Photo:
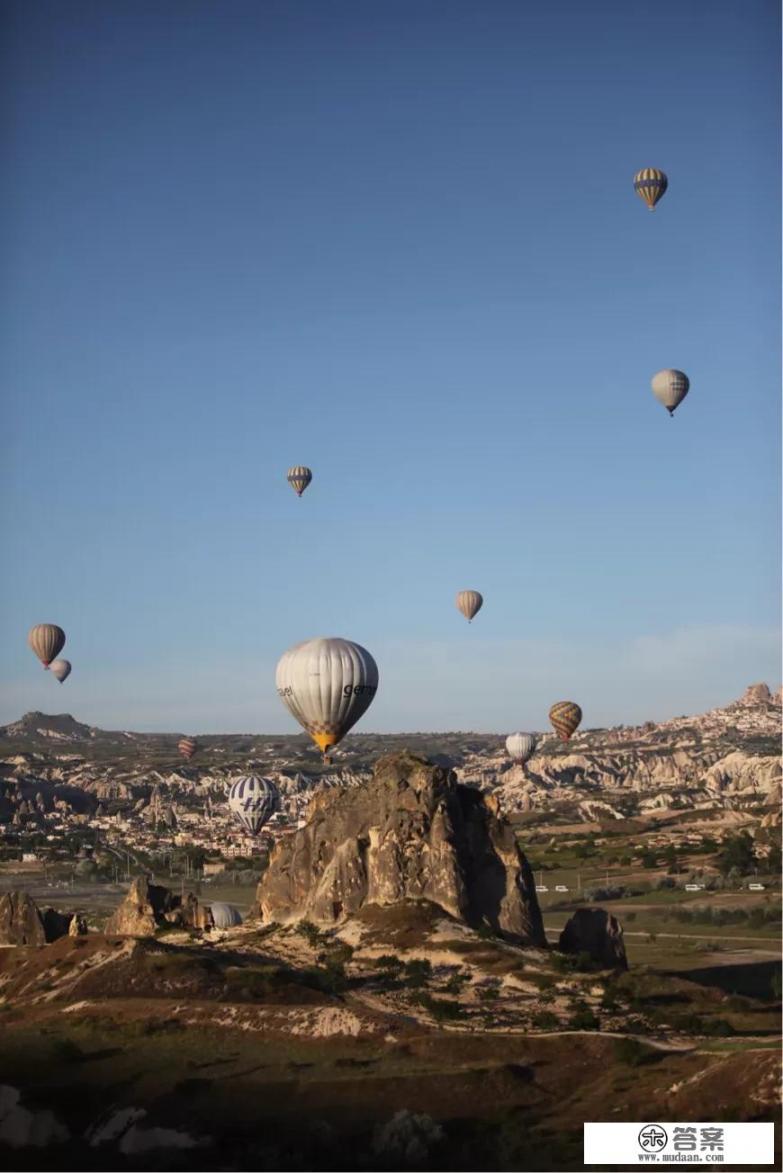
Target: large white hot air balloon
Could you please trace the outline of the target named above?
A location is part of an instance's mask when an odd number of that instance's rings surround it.
[[[533,734],[515,733],[508,736],[506,740],[506,749],[508,754],[513,760],[522,764],[528,761],[533,754],[537,744],[537,739]]]
[[[49,668],[52,673],[60,683],[64,682],[70,674],[72,670],[72,665],[67,659],[55,659],[50,663]]]
[[[276,668],[276,684],[279,695],[288,709],[313,739],[325,755],[330,747],[336,745],[364,714],[375,696],[379,679],[378,668],[371,654],[363,647],[346,639],[321,637],[297,644],[284,653]]]
[[[252,775],[241,775],[231,783],[228,793],[228,806],[241,825],[253,836],[258,834],[274,812],[278,804],[279,794],[275,783],[270,779]]]
[[[465,590],[458,592],[456,598],[456,605],[460,612],[471,622],[482,606],[483,604],[483,597],[478,591],[472,590]]]

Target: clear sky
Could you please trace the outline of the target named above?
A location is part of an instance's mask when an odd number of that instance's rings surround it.
[[[664,718],[728,702],[756,679],[779,684],[779,348],[780,288],[778,6],[775,0],[186,0],[6,0],[2,7],[2,142],[0,340],[2,523],[0,722],[38,708],[108,727],[200,732],[296,730],[274,689],[274,663],[290,644],[315,635],[345,635],[370,648],[380,667],[380,690],[359,731],[543,728],[553,700],[578,699],[588,726]],[[37,621],[64,626],[74,674],[62,688],[32,657],[25,633]],[[688,372],[692,391],[672,420],[652,396],[649,378],[665,366]],[[653,215],[633,192],[632,175],[644,165],[665,169],[671,187]],[[485,607],[470,627],[453,606],[457,589],[480,589]],[[296,462],[313,468],[313,484],[299,501],[284,478]]]

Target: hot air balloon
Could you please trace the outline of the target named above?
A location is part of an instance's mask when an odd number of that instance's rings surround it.
[[[515,733],[508,736],[505,743],[507,753],[513,760],[522,764],[528,761],[533,754],[537,744],[537,739],[533,734]]]
[[[460,612],[471,622],[483,605],[483,598],[481,594],[474,590],[464,590],[459,592],[456,597],[456,605]]]
[[[582,711],[577,703],[569,701],[561,701],[552,705],[549,712],[549,718],[556,732],[563,741],[568,741],[578,727],[582,719]]]
[[[312,479],[312,471],[308,468],[304,466],[294,466],[288,470],[287,476],[287,480],[296,493],[298,497],[301,497],[304,491],[310,483]]]
[[[218,902],[208,906],[210,910],[214,927],[218,929],[224,929],[237,926],[242,924],[242,917],[239,911],[235,906],[226,903]]]
[[[364,714],[375,696],[379,678],[377,666],[371,654],[357,643],[341,638],[316,638],[296,645],[284,653],[276,668],[276,684],[279,695],[288,709],[314,740],[325,756],[330,747],[336,745]]]
[[[277,787],[272,780],[254,775],[243,775],[233,781],[228,792],[228,804],[231,811],[248,833],[254,836],[258,834],[276,809],[279,797]]]
[[[674,369],[666,369],[656,373],[651,382],[652,389],[656,398],[668,411],[671,417],[688,393],[690,384],[688,377],[681,371]]]
[[[62,649],[66,641],[65,633],[58,625],[46,623],[33,626],[28,634],[28,644],[47,669],[52,661]]]
[[[50,670],[60,683],[63,683],[70,674],[72,670],[72,665],[68,660],[62,659],[54,659],[49,666]]]
[[[638,195],[644,200],[651,212],[667,190],[668,180],[664,172],[655,168],[646,168],[639,171],[634,177],[634,187]]]
[[[180,740],[177,747],[180,753],[186,760],[190,760],[197,751],[198,745],[195,739],[187,737]]]

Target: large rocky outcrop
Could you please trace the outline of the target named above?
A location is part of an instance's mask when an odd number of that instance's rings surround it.
[[[207,922],[211,923],[208,910],[200,908],[197,898],[189,892],[181,896],[173,894],[170,890],[162,886],[152,884],[144,877],[137,877],[133,881],[125,899],[108,920],[105,927],[106,934],[111,935],[142,937],[153,936],[158,928],[169,926],[185,928],[199,928],[208,927]]]
[[[485,923],[529,944],[545,945],[546,941],[532,874],[509,826],[491,814],[480,791],[457,783],[454,772],[406,752],[381,757],[370,780],[358,787],[322,792],[311,802],[307,825],[277,843],[258,889],[259,912],[265,920],[288,921],[304,918],[328,925],[348,918],[366,904],[391,905],[408,900],[426,899],[473,926]]]
[[[628,969],[622,929],[616,917],[601,908],[579,908],[569,919],[560,935],[558,948],[561,952],[573,954],[587,953],[591,959],[605,968]]]
[[[73,918],[71,914],[65,914],[48,907],[43,913],[27,892],[15,890],[0,896],[0,945],[33,945],[38,946],[53,942],[68,933]]]
[[[46,939],[43,922],[35,901],[24,891],[11,891],[0,897],[0,945],[33,945],[37,946],[46,944]]]

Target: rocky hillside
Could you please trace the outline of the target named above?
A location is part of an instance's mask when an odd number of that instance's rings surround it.
[[[226,784],[238,772],[255,772],[274,778],[282,797],[280,823],[291,827],[304,823],[312,798],[323,791],[357,789],[371,777],[374,763],[386,753],[407,749],[458,773],[459,780],[488,794],[502,812],[515,815],[539,809],[583,821],[633,817],[670,809],[727,811],[766,819],[780,798],[780,697],[763,684],[753,684],[735,702],[701,715],[638,726],[580,730],[566,746],[549,733],[541,735],[535,755],[524,769],[510,763],[500,735],[465,733],[348,736],[326,768],[304,736],[235,735],[200,737],[198,754],[186,765],[177,752],[178,734],[108,732],[83,724],[67,714],[49,716],[36,712],[0,729],[0,822],[38,822],[50,812],[125,814],[130,820],[173,818],[185,807],[215,821],[223,813]]]

